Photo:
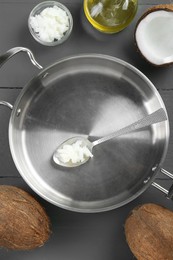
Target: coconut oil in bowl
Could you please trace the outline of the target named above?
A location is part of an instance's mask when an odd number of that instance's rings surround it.
[[[84,12],[89,22],[91,23],[93,27],[102,32],[107,33],[116,33],[122,30],[128,26],[132,21],[136,13],[138,4],[138,0],[84,0]]]

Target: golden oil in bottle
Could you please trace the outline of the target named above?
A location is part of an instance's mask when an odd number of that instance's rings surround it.
[[[92,25],[98,30],[105,33],[115,33],[120,31],[127,27],[133,19],[136,13],[138,4],[138,0],[84,0],[84,11],[87,18]]]

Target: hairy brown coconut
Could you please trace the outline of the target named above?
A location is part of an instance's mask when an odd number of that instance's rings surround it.
[[[12,186],[1,185],[0,188],[0,247],[4,247],[9,249],[20,250],[27,250],[42,246],[48,239],[50,234],[50,222],[48,217],[45,211],[41,205],[29,194],[23,190],[19,188]]]
[[[173,62],[173,44],[172,40],[173,28],[173,4],[163,4],[157,5],[152,7],[145,12],[140,18],[137,23],[135,31],[135,41],[139,51],[146,60],[150,63],[154,65],[159,67],[172,64]]]
[[[131,250],[135,256],[139,260],[173,260],[173,212],[159,205],[148,203],[135,208],[132,211],[125,223],[125,233],[127,242]]]

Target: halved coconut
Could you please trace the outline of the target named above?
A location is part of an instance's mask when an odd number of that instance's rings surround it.
[[[154,65],[159,66],[164,66],[173,63],[173,4],[167,5],[158,5],[151,8],[146,12],[142,16],[139,20],[136,27],[135,34],[135,38],[137,46],[139,50],[146,60]]]

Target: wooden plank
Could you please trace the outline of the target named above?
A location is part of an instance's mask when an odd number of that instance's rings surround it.
[[[0,144],[3,149],[0,149],[0,166],[1,164],[0,176],[18,176],[18,173],[14,165],[11,155],[8,143],[8,127],[10,115],[10,110],[8,110],[8,108],[0,106],[1,109],[0,114]],[[170,123],[170,142],[167,155],[165,160],[164,165],[168,170],[173,171],[172,157],[173,151],[173,118],[172,107],[173,93],[173,89],[171,90],[159,90],[161,97],[162,97],[168,112],[169,119]],[[0,89],[0,100],[10,101],[13,105],[15,101],[21,90],[19,89]]]
[[[141,5],[146,5],[163,4],[167,4],[171,3],[171,0],[138,0],[138,4]],[[35,5],[40,3],[40,1],[38,0],[24,0],[26,1],[20,0],[0,0],[0,3],[6,3],[10,4],[17,3],[24,3],[25,1],[26,5],[28,3],[36,4]],[[81,5],[83,4],[83,0],[61,0],[60,2],[66,5],[70,4],[71,3]]]
[[[128,62],[139,69],[155,84],[158,89],[172,89],[172,80],[173,66],[166,68],[156,68],[147,63],[139,54],[134,43],[134,32],[137,21],[139,18],[148,7],[147,5],[139,5],[138,11],[134,21],[130,24],[128,28],[117,34],[111,35],[102,34],[91,27],[83,13],[81,6],[69,2],[68,6],[74,18],[74,28],[71,37],[62,45],[55,47],[49,47],[43,46],[36,42],[31,36],[27,27],[27,20],[29,13],[34,6],[33,2],[25,4],[27,2],[19,3],[7,3],[9,2],[0,4],[0,31],[1,35],[0,48],[0,53],[3,53],[7,50],[15,46],[23,46],[27,47],[33,51],[39,63],[45,67],[64,57],[81,53],[98,53],[112,55]],[[23,87],[33,76],[37,75],[39,71],[30,62],[24,53],[15,56],[0,70],[0,87],[9,87],[14,88]],[[6,27],[2,25],[6,23]]]
[[[14,175],[14,176],[18,175],[18,174],[13,164],[8,144],[8,127],[10,115],[10,111],[5,107],[1,106],[0,119],[1,122],[0,127],[0,141],[1,147],[3,147],[4,148],[0,150],[0,155],[1,167],[0,176],[9,176]],[[168,111],[168,114],[170,122],[170,143],[167,156],[165,162],[165,167],[166,165],[170,171],[173,166],[172,164],[173,142],[173,121],[172,106],[173,94],[173,90],[162,90],[160,91],[159,91],[162,97]],[[20,93],[20,89],[11,89],[13,90],[5,89],[0,89],[0,100],[10,101],[13,105],[15,101],[19,93]]]
[[[25,183],[22,179],[10,178],[4,180],[0,179],[0,185],[13,185],[22,188],[34,196],[41,204],[45,209],[50,219],[52,226],[52,233],[47,243],[43,246],[34,250],[28,251],[8,251],[4,249],[0,249],[0,256],[1,260],[24,260],[22,259],[45,260],[63,259],[68,260],[97,260],[95,259],[103,260],[107,259],[108,260],[118,259],[127,260],[133,259],[133,256],[128,247],[124,234],[124,223],[130,211],[135,207],[141,204],[150,202],[159,204],[172,209],[172,201],[167,200],[160,192],[151,187],[135,200],[127,205],[117,209],[108,212],[97,214],[81,214],[64,210],[49,203],[37,196]]]
[[[131,209],[140,204],[151,202],[159,204],[172,209],[172,201],[167,200],[162,194],[153,187],[149,187],[142,195],[132,202],[127,205],[113,211],[97,214],[81,214],[64,210],[49,203],[38,196],[25,182],[20,176],[13,162],[8,143],[8,126],[11,111],[4,107],[0,106],[0,181],[0,185],[14,185],[26,190],[34,196],[45,208],[50,218],[52,225],[52,234],[49,241],[42,247],[31,251],[19,251],[15,252],[2,249],[0,251],[0,260],[21,260],[25,259],[40,260],[52,260],[56,259],[75,260],[111,260],[116,259],[129,260],[134,258],[127,245],[124,234],[124,223]],[[153,67],[144,61],[136,51],[133,38],[134,29],[137,21],[141,15],[149,6],[170,1],[162,0],[140,0],[138,12],[133,22],[127,29],[120,33],[115,35],[104,35],[98,33],[90,27],[83,15],[82,8],[83,0],[62,0],[69,8],[74,18],[74,27],[73,32],[69,40],[62,45],[54,48],[45,47],[40,45],[33,40],[28,32],[27,23],[27,18],[30,11],[40,0],[0,0],[0,31],[1,35],[0,48],[0,54],[13,46],[25,46],[33,50],[38,60],[44,67],[63,57],[85,52],[92,52],[102,53],[114,56],[127,61],[141,70],[153,82],[160,93],[165,103],[167,109],[170,122],[170,142],[167,155],[163,166],[168,170],[173,172],[173,162],[172,158],[173,150],[173,94],[172,79],[173,67],[158,69]],[[0,100],[10,101],[13,105],[16,99],[26,82],[39,72],[29,63],[28,59],[24,54],[20,54],[7,63],[0,71]],[[156,178],[158,182],[167,188],[171,185],[172,181],[165,179],[160,173]]]

